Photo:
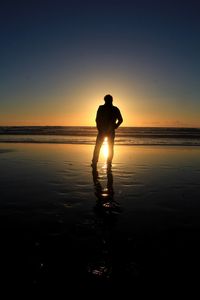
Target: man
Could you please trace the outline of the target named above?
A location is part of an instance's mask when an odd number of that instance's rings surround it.
[[[96,142],[93,154],[92,162],[91,166],[95,168],[97,164],[100,150],[105,138],[107,137],[108,145],[108,150],[107,167],[111,167],[114,151],[113,151],[115,135],[115,131],[120,125],[123,121],[123,119],[120,110],[116,107],[112,105],[113,99],[114,98],[110,95],[106,95],[104,98],[105,103],[106,104],[99,106],[96,117],[96,123],[98,131],[98,136],[97,134]]]

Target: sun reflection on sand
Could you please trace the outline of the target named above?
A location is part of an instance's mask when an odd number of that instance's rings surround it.
[[[106,173],[102,168],[100,173],[96,168],[92,169],[92,174],[94,186],[94,193],[96,197],[96,203],[94,207],[95,219],[95,226],[97,237],[99,240],[99,246],[97,254],[93,258],[88,264],[87,269],[88,273],[92,276],[95,276],[96,279],[102,279],[109,280],[113,275],[113,264],[112,255],[113,251],[112,244],[112,237],[114,226],[118,219],[118,215],[122,212],[119,204],[114,198],[113,179],[113,175],[111,170],[107,168]],[[106,178],[106,183],[104,181]]]

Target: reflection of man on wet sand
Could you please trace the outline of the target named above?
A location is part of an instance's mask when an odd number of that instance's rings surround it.
[[[98,200],[97,199],[96,211],[97,213],[97,210],[102,213],[109,213],[110,215],[113,213],[120,213],[121,211],[119,204],[114,200],[113,180],[113,176],[111,170],[108,170],[107,173],[107,184],[106,188],[103,188],[99,180],[99,175],[97,169],[93,169],[92,176],[93,174],[93,180],[95,188],[95,194]]]
[[[115,131],[120,125],[123,121],[123,119],[120,110],[112,104],[114,98],[110,95],[106,95],[104,98],[105,104],[100,106],[99,106],[96,117],[96,123],[98,131],[98,134],[96,139],[96,143],[93,154],[92,163],[92,167],[96,168],[97,162],[98,162],[99,154],[100,150],[105,138],[107,137],[108,145],[108,150],[107,167],[111,167],[114,151],[113,151],[115,135]]]
[[[95,196],[97,197],[97,201],[94,210],[96,218],[95,219],[95,223],[96,233],[99,241],[98,245],[97,252],[93,253],[94,258],[88,265],[88,273],[97,278],[105,279],[107,280],[113,276],[113,249],[112,236],[113,230],[117,220],[118,215],[121,211],[119,204],[114,200],[113,177],[111,169],[107,169],[107,173],[106,174],[107,178],[107,182],[106,187],[102,186],[99,178],[99,174],[97,169],[93,168],[92,173],[94,185]]]

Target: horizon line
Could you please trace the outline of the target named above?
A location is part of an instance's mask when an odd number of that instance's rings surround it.
[[[96,128],[96,126],[94,125],[0,125],[0,129],[2,127],[91,127],[89,128],[93,127]],[[177,128],[200,129],[200,126],[180,126],[170,125],[166,126],[162,125],[160,126],[121,126],[118,128]]]

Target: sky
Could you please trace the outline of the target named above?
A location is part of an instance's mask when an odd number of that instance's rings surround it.
[[[0,8],[0,126],[17,125],[95,126],[96,111],[99,105],[104,104],[104,96],[110,93],[113,97],[113,105],[118,106],[124,119],[123,126],[161,126],[200,127],[200,17],[200,2],[196,0],[184,1],[151,1],[111,0],[91,1],[87,0],[25,1],[1,1]]]

